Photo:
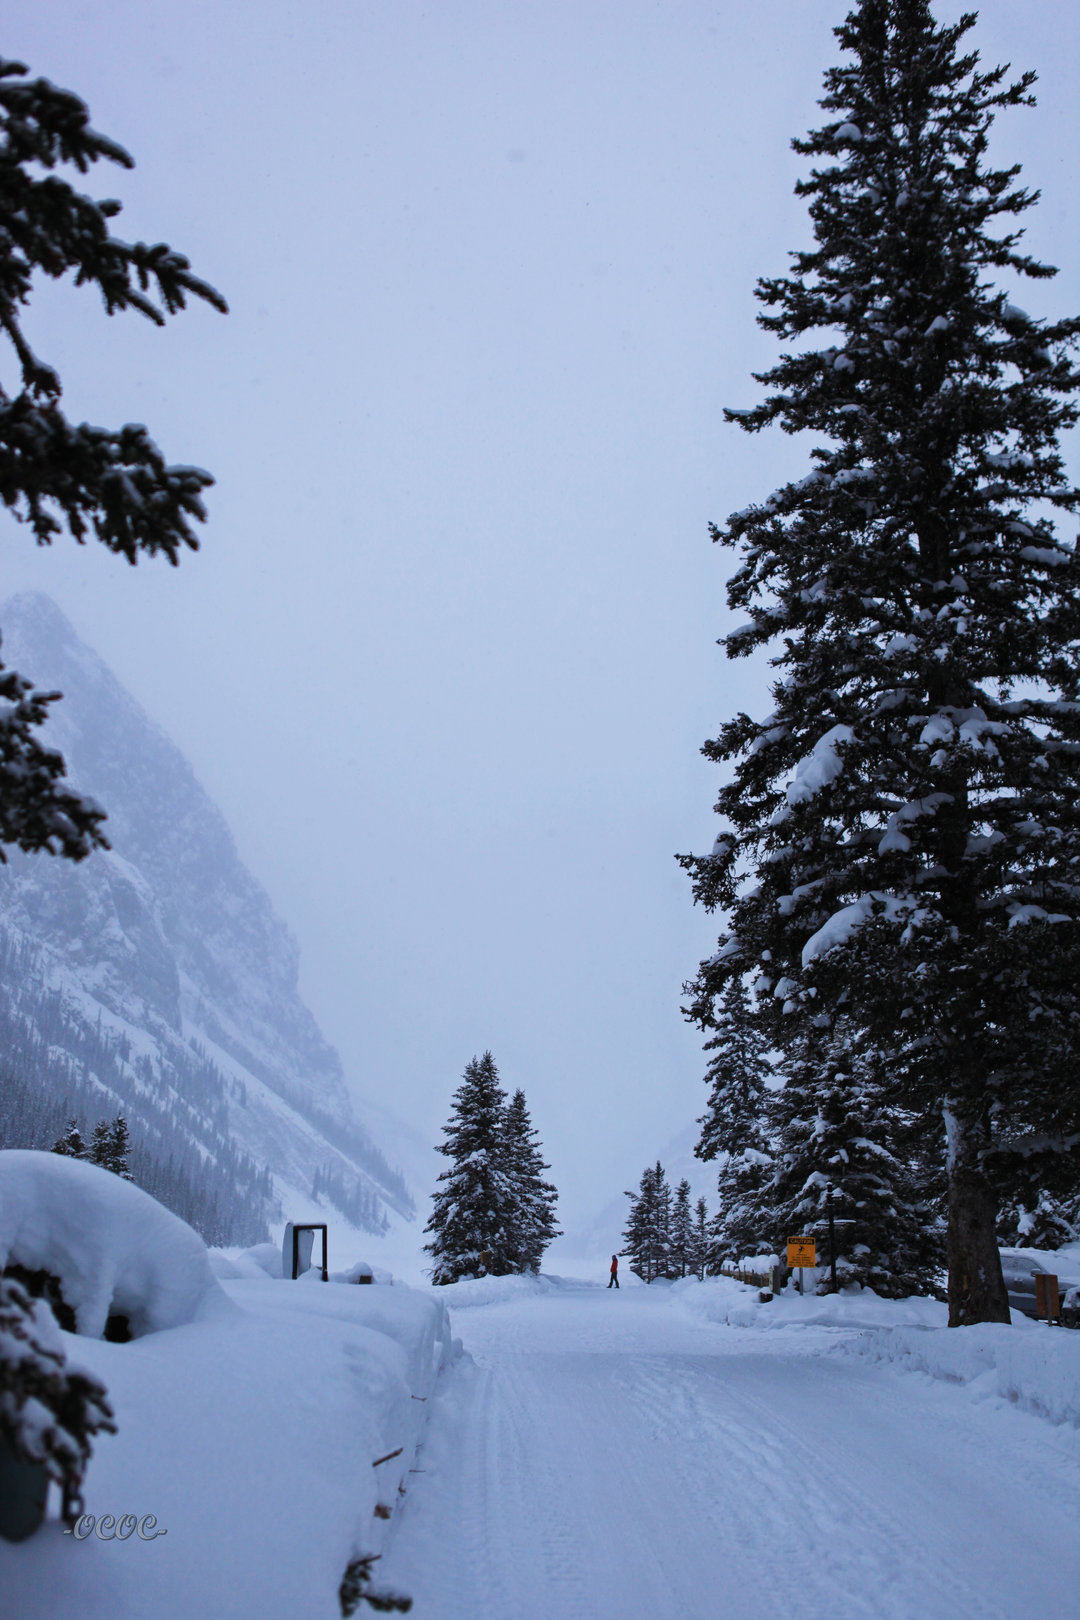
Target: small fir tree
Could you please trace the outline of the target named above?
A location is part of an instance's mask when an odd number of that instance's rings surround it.
[[[425,1230],[433,1235],[425,1250],[433,1256],[432,1281],[441,1285],[482,1274],[505,1275],[514,1270],[514,1194],[512,1180],[506,1169],[505,1138],[505,1095],[490,1051],[467,1065],[439,1151],[451,1160],[451,1166],[440,1175],[433,1210]]]
[[[545,1162],[532,1125],[523,1091],[519,1088],[515,1092],[505,1113],[503,1131],[505,1166],[511,1192],[511,1236],[507,1255],[512,1268],[516,1272],[538,1272],[544,1250],[559,1233],[556,1224],[555,1208],[558,1196],[556,1188],[542,1175],[549,1167]]]
[[[108,1121],[103,1119],[98,1121],[93,1130],[87,1156],[90,1162],[103,1168],[111,1168],[112,1144],[112,1124]]]
[[[82,1159],[88,1157],[88,1151],[80,1131],[77,1119],[70,1118],[64,1135],[56,1140],[52,1149],[54,1153],[75,1158]]]
[[[759,282],[760,325],[793,346],[761,380],[772,392],[756,408],[727,414],[750,432],[772,424],[818,437],[807,475],[732,516],[715,538],[742,552],[728,601],[749,620],[725,639],[729,657],[776,645],[772,714],[734,717],[704,751],[730,768],[717,807],[726,822],[711,857],[687,859],[699,901],[726,910],[730,928],[695,982],[691,1012],[707,1030],[733,976],[759,976],[754,1018],[765,1042],[789,1059],[813,1031],[844,1023],[890,1053],[890,1101],[922,1121],[922,1150],[947,1140],[950,1324],[1010,1320],[994,1230],[1010,1155],[1075,1155],[1080,1136],[1080,613],[1080,559],[1046,513],[1076,510],[1080,496],[1067,480],[1057,437],[1076,421],[1074,350],[1080,319],[1042,321],[1019,309],[999,282],[1002,275],[1045,279],[1055,272],[1022,252],[1015,219],[1037,199],[986,162],[990,124],[999,109],[1032,104],[1030,72],[1013,82],[959,49],[976,18],[938,26],[927,0],[861,0],[836,32],[847,60],[826,75],[826,123],[794,147],[816,163],[797,191],[809,199],[815,245],[794,255],[790,275]]]

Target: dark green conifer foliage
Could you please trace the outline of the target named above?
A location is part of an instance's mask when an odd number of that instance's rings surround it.
[[[693,1271],[699,1280],[703,1280],[709,1263],[711,1245],[707,1205],[705,1197],[700,1195],[695,1206],[693,1232]]]
[[[690,1199],[691,1191],[689,1181],[683,1177],[676,1188],[671,1208],[670,1233],[670,1265],[671,1275],[683,1278],[694,1271],[694,1243],[693,1216]]]
[[[92,1133],[91,1142],[86,1156],[90,1162],[103,1168],[111,1168],[112,1127],[107,1120],[102,1119],[97,1122]]]
[[[734,1266],[744,1257],[758,1255],[774,1248],[776,1238],[772,1191],[776,1172],[774,1156],[765,1145],[749,1145],[741,1150],[723,1156],[717,1182],[718,1206],[710,1227],[709,1272],[716,1275],[726,1266]],[[759,1123],[758,1139],[764,1144],[764,1121]]]
[[[432,1281],[439,1285],[478,1275],[506,1275],[514,1270],[513,1187],[506,1166],[504,1126],[506,1098],[490,1051],[467,1065],[439,1151],[452,1160],[449,1168],[440,1175],[432,1213],[425,1230],[433,1235],[425,1250],[433,1256]]]
[[[193,296],[225,311],[222,296],[192,273],[188,260],[166,244],[128,243],[110,234],[109,221],[121,211],[119,201],[93,199],[79,192],[55,171],[69,165],[83,175],[102,159],[130,170],[134,162],[124,149],[92,129],[82,100],[42,79],[31,80],[23,63],[0,60],[0,327],[14,349],[21,384],[13,394],[0,387],[0,499],[16,519],[28,523],[39,544],[48,544],[65,528],[79,544],[90,534],[134,565],[140,554],[164,554],[175,565],[182,547],[198,548],[192,523],[206,519],[202,493],[214,480],[199,468],[168,464],[143,426],[129,424],[117,430],[71,423],[60,408],[61,382],[55,370],[34,354],[22,326],[36,273],[97,287],[109,315],[131,309],[161,325]],[[33,735],[60,694],[35,691],[31,682],[0,664],[0,697],[9,707],[0,719],[0,862],[5,844],[82,859],[95,847],[108,847],[100,826],[106,814],[94,802],[63,787],[64,760]]]
[[[556,1224],[555,1208],[558,1196],[555,1186],[544,1179],[544,1173],[549,1167],[544,1161],[530,1117],[524,1092],[519,1088],[515,1092],[507,1108],[503,1125],[505,1163],[511,1191],[511,1237],[508,1257],[514,1272],[538,1272],[542,1256],[549,1243],[560,1234]]]
[[[711,1090],[695,1154],[704,1161],[719,1160],[718,1207],[710,1228],[709,1269],[715,1272],[771,1245],[774,1224],[769,1206],[774,1168],[768,1119],[771,1094],[766,1083],[773,1074],[765,1055],[764,1041],[744,982],[736,973],[727,982],[709,1011],[707,1027],[712,1033],[705,1050],[713,1053],[706,1076]]]
[[[838,1287],[858,1282],[889,1298],[928,1292],[936,1286],[944,1261],[944,1232],[932,1185],[912,1159],[911,1122],[887,1103],[888,1083],[878,1052],[840,1021],[827,1043],[816,1030],[793,1060],[787,1084],[769,1098],[774,1170],[758,1192],[759,1230],[768,1249],[782,1256],[788,1235],[807,1234],[817,1238],[819,1265],[827,1264],[829,1188],[832,1192]],[[819,1288],[831,1287],[831,1279],[821,1277]]]
[[[654,1166],[644,1169],[637,1194],[627,1191],[626,1195],[631,1201],[627,1223],[623,1236],[623,1252],[630,1258],[630,1269],[646,1283],[671,1275],[670,1227],[671,1223],[671,1190],[662,1164],[658,1160]]]
[[[87,1149],[75,1118],[70,1118],[64,1135],[56,1140],[53,1146],[52,1151],[63,1156],[69,1156],[81,1159],[87,1157]]]
[[[744,984],[738,976],[730,977],[709,1016],[708,1028],[714,1032],[704,1047],[711,1055],[706,1077],[710,1092],[705,1115],[699,1120],[701,1135],[695,1149],[696,1156],[708,1162],[721,1154],[737,1154],[747,1147],[760,1147],[760,1122],[765,1109],[771,1070],[765,1054],[764,1043]]]
[[[1032,1147],[1048,1155],[1074,1150],[1080,1130],[1080,949],[1080,562],[1047,513],[1076,511],[1079,495],[1066,479],[1057,436],[1076,421],[1074,348],[1080,321],[1033,318],[1013,304],[1002,280],[1024,275],[1042,283],[1055,272],[1022,252],[1016,218],[1037,199],[987,162],[989,126],[999,109],[1032,104],[1030,72],[1013,82],[959,49],[975,17],[938,27],[926,0],[862,0],[837,31],[846,63],[826,74],[825,124],[794,147],[816,163],[797,190],[808,199],[816,245],[793,256],[791,274],[759,282],[760,325],[794,347],[761,380],[770,392],[761,405],[728,415],[750,432],[772,424],[816,435],[808,475],[732,516],[715,538],[741,552],[728,599],[749,621],[725,639],[729,657],[774,646],[773,713],[732,718],[704,751],[730,770],[717,806],[726,823],[711,857],[686,859],[699,901],[729,913],[729,932],[697,977],[691,1011],[706,1029],[732,975],[757,974],[756,1020],[768,1044],[786,1054],[842,1017],[892,1053],[893,1101],[922,1118],[924,1143],[948,1137],[950,1322],[1009,1320],[993,1229],[1010,1155]]]
[[[118,1114],[112,1122],[101,1120],[94,1129],[91,1146],[87,1156],[91,1161],[129,1181],[133,1179],[129,1169],[128,1160],[131,1146],[129,1129],[123,1114]]]

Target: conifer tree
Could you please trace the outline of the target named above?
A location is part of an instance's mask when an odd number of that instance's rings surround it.
[[[441,1285],[482,1274],[505,1275],[514,1270],[514,1199],[512,1182],[506,1168],[505,1125],[506,1098],[490,1051],[467,1065],[439,1151],[451,1159],[451,1166],[440,1175],[432,1213],[425,1230],[433,1235],[425,1250],[433,1256],[432,1281]]]
[[[631,1201],[627,1224],[623,1234],[624,1252],[630,1257],[630,1269],[646,1283],[670,1275],[671,1190],[661,1163],[657,1161],[655,1165],[644,1169],[637,1194],[629,1191],[625,1194]]]
[[[731,976],[709,1017],[708,1027],[715,1032],[706,1043],[705,1050],[712,1053],[706,1077],[710,1092],[705,1115],[698,1122],[703,1128],[694,1154],[705,1161],[759,1144],[759,1123],[764,1111],[772,1071],[765,1054],[763,1038],[755,1022],[746,987],[738,976]]]
[[[116,431],[69,421],[60,408],[61,383],[56,371],[33,352],[22,325],[36,273],[97,287],[109,315],[133,309],[160,326],[193,296],[225,311],[222,296],[192,273],[188,259],[165,244],[129,243],[111,234],[108,222],[121,211],[119,201],[96,201],[76,190],[56,171],[68,165],[84,176],[100,160],[131,169],[134,161],[124,149],[90,127],[88,109],[78,97],[42,79],[31,80],[23,63],[0,61],[0,329],[12,345],[20,376],[20,390],[10,395],[0,386],[0,501],[17,520],[28,524],[39,544],[49,544],[64,528],[81,544],[89,534],[130,562],[160,553],[176,564],[181,548],[198,548],[192,523],[206,519],[202,493],[214,480],[196,467],[169,465],[143,426],[128,424]],[[108,847],[101,826],[106,814],[94,801],[63,786],[64,760],[34,735],[61,694],[36,691],[30,680],[0,666],[0,863],[5,843],[82,860],[94,847]]]
[[[711,1246],[707,1203],[704,1196],[699,1196],[694,1209],[693,1238],[693,1271],[699,1280],[703,1280],[709,1263]]]
[[[670,1259],[671,1275],[683,1278],[695,1269],[694,1252],[693,1216],[690,1199],[691,1191],[689,1182],[684,1176],[676,1187],[671,1209],[670,1236]]]
[[[773,1171],[757,1193],[758,1225],[770,1248],[783,1255],[787,1235],[815,1235],[820,1265],[828,1263],[828,1212],[832,1203],[838,1287],[857,1282],[891,1298],[931,1290],[942,1268],[944,1236],[934,1203],[932,1183],[920,1185],[919,1170],[909,1150],[910,1123],[886,1102],[888,1086],[874,1046],[861,1050],[856,1034],[839,1021],[827,1045],[814,1030],[805,1049],[796,1055],[785,1087],[771,1096],[769,1110],[774,1148]]]
[[[544,1249],[559,1233],[556,1224],[555,1208],[558,1196],[556,1188],[542,1176],[549,1167],[544,1161],[529,1114],[524,1093],[519,1087],[515,1092],[506,1110],[503,1126],[503,1151],[511,1198],[511,1236],[507,1253],[512,1269],[518,1272],[538,1272]]]
[[[103,1168],[110,1168],[112,1132],[111,1123],[103,1119],[98,1121],[93,1130],[87,1156],[90,1162]]]
[[[773,1153],[763,1146],[750,1146],[723,1156],[717,1182],[718,1206],[710,1228],[710,1269],[715,1275],[726,1265],[736,1265],[742,1257],[774,1249],[775,1243],[775,1223],[773,1212],[776,1165]],[[760,1122],[758,1140],[766,1141],[764,1122]]]
[[[706,1111],[699,1121],[702,1131],[694,1153],[704,1161],[718,1160],[718,1209],[711,1225],[710,1264],[714,1271],[736,1262],[743,1254],[760,1251],[773,1227],[770,1205],[774,1165],[770,1142],[770,1092],[766,1084],[773,1076],[746,986],[741,977],[733,973],[708,1013],[707,1027],[714,1032],[705,1047],[713,1053],[705,1079],[712,1084]]]
[[[80,1132],[77,1119],[72,1117],[68,1122],[67,1128],[64,1135],[56,1140],[51,1151],[61,1155],[82,1159],[88,1157],[88,1150]]]
[[[128,1160],[131,1146],[129,1129],[124,1115],[119,1114],[112,1123],[109,1133],[107,1155],[107,1167],[122,1178],[129,1181],[133,1179],[129,1169]]]
[[[1080,562],[1047,513],[1077,510],[1078,492],[1067,483],[1057,436],[1076,421],[1074,348],[1080,321],[1033,318],[1013,303],[1001,277],[1049,278],[1054,270],[1021,252],[1016,218],[1037,199],[986,161],[989,128],[999,109],[1032,104],[1030,72],[1013,81],[959,48],[975,17],[939,27],[926,0],[861,0],[836,32],[847,61],[826,75],[826,123],[794,148],[817,163],[796,189],[808,199],[816,245],[794,255],[790,275],[760,281],[761,326],[794,346],[761,380],[771,392],[759,406],[727,414],[749,432],[772,424],[817,436],[808,475],[732,516],[713,537],[742,553],[728,598],[749,620],[725,639],[729,657],[774,645],[773,713],[732,718],[704,751],[731,772],[717,804],[725,823],[711,857],[687,859],[698,899],[729,914],[721,949],[699,970],[690,1011],[707,1030],[731,977],[757,974],[756,1022],[767,1044],[789,1055],[811,1031],[848,1023],[891,1052],[892,1101],[921,1119],[924,1143],[947,1136],[950,1324],[1010,1319],[994,1232],[1009,1155],[1074,1153],[1080,1133],[1078,950],[1080,831]]]

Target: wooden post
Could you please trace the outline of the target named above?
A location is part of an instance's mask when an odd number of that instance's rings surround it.
[[[1048,1323],[1057,1321],[1060,1316],[1060,1298],[1058,1278],[1053,1274],[1034,1272],[1036,1299],[1036,1317],[1047,1319]]]

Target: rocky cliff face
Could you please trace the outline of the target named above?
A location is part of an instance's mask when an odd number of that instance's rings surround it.
[[[23,594],[0,608],[4,663],[65,696],[50,719],[48,740],[63,753],[72,783],[107,807],[110,849],[76,865],[61,859],[12,853],[0,876],[0,923],[21,962],[33,962],[36,981],[61,997],[65,1016],[126,1042],[160,1103],[182,1087],[188,1054],[218,1073],[233,1146],[269,1169],[292,1214],[298,1197],[308,1199],[317,1171],[330,1178],[355,1225],[380,1227],[387,1209],[410,1213],[409,1193],[352,1112],[339,1059],[298,995],[298,947],[262,889],[242,863],[227,825],[180,753],[45,596]]]

